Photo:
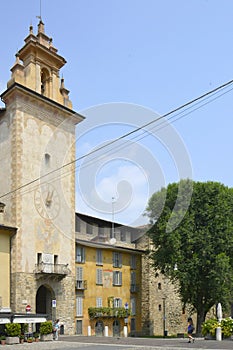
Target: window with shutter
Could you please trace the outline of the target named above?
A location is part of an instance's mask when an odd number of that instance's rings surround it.
[[[99,285],[103,285],[103,270],[101,269],[96,269],[96,284]]]
[[[76,316],[83,316],[83,298],[81,297],[76,297]]]
[[[82,289],[84,288],[83,273],[83,268],[81,267],[77,267],[76,272],[77,287],[78,289]]]
[[[102,307],[102,297],[97,297],[96,300],[96,307]]]
[[[120,271],[114,271],[113,274],[113,285],[116,286],[121,286],[122,284],[122,272]]]
[[[120,298],[114,298],[114,307],[117,308],[122,307],[122,299]]]
[[[118,252],[113,252],[113,267],[122,267],[122,254]]]
[[[131,314],[134,315],[136,314],[136,299],[135,298],[131,298]]]
[[[77,246],[76,249],[76,261],[79,263],[84,263],[85,261],[85,248],[80,246]]]
[[[132,254],[134,255],[131,255],[130,261],[130,265],[131,269],[136,269],[136,255]]]
[[[103,265],[103,256],[102,251],[101,249],[97,249],[96,252],[96,264],[99,265]]]

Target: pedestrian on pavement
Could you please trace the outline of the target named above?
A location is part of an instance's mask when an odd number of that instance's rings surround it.
[[[187,331],[189,340],[188,343],[189,343],[193,342],[194,344],[195,338],[193,338],[192,334],[195,328],[194,329],[193,321],[191,317],[189,317],[188,320],[188,326]]]
[[[54,333],[54,340],[58,340],[59,333],[60,329],[60,323],[58,318],[56,321],[53,329]]]

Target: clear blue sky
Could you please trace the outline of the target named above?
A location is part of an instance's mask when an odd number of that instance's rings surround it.
[[[95,129],[92,134],[87,132],[84,138],[77,141],[77,156],[132,129],[132,119],[128,120],[128,109],[125,117],[121,119],[111,114],[109,118],[112,124],[98,129],[98,120],[89,108],[96,105],[121,102],[128,103],[154,111],[161,115],[226,82],[233,79],[233,1],[228,0],[67,0],[42,0],[42,16],[46,33],[53,38],[54,44],[60,54],[66,58],[68,64],[61,70],[75,110],[94,120]],[[116,197],[115,216],[116,221],[130,224],[144,222],[137,219],[144,210],[149,196],[162,185],[178,180],[176,156],[169,147],[171,167],[162,155],[167,144],[159,145],[145,139],[140,146],[147,148],[161,168],[162,175],[156,185],[147,178],[147,169],[131,156],[130,151],[125,148],[125,153],[120,154],[117,159],[109,157],[105,159],[105,166],[102,172],[92,168],[91,173],[96,175],[94,182],[87,183],[85,191],[90,193],[93,183],[105,203],[100,211],[95,211],[96,205],[92,208],[92,198],[87,199],[87,206],[82,200],[78,188],[76,209],[91,215],[111,219],[112,211],[111,198]],[[233,166],[232,162],[233,140],[233,92],[230,92],[173,123],[173,134],[178,133],[189,156],[194,180],[205,181],[209,180],[218,181],[228,186],[233,187]],[[9,0],[1,2],[0,91],[5,89],[14,60],[14,55],[22,46],[31,22],[36,33],[38,20],[36,16],[40,14],[40,0]],[[115,186],[122,179],[132,183],[131,200],[124,208],[117,205],[118,195]],[[143,124],[144,112],[134,122],[138,126]],[[97,112],[104,115],[105,111],[101,109]],[[149,181],[151,186],[150,191],[146,186]],[[130,126],[124,126],[124,118]]]

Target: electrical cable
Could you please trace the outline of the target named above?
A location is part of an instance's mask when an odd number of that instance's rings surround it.
[[[107,147],[114,144],[119,141],[141,130],[145,133],[148,133],[148,131],[143,131],[143,129],[175,113],[184,109],[186,110],[192,108],[188,106],[198,103],[200,103],[200,100],[204,99],[212,95],[229,86],[233,83],[233,80],[231,80],[203,94],[198,97],[193,99],[182,105],[166,113],[139,127],[138,127],[131,131],[126,133],[115,139],[110,141],[110,142],[99,147],[79,157],[74,160],[63,165],[57,168],[26,183],[0,196],[0,199],[12,194],[43,179],[48,176],[78,162],[79,161]],[[185,115],[178,118],[177,120],[185,116]],[[168,120],[174,117],[175,116],[168,118]]]

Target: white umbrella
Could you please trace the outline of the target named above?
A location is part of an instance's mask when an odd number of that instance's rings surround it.
[[[217,317],[219,322],[221,322],[222,318],[222,308],[221,303],[218,303],[217,306]]]

